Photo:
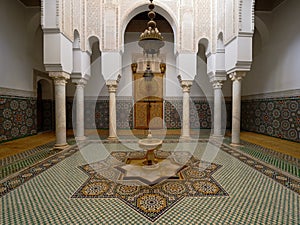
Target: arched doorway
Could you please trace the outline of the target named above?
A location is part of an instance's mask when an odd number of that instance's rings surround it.
[[[53,102],[53,94],[52,85],[49,80],[43,79],[39,79],[37,83],[37,131],[40,132],[50,131],[54,129],[54,121],[53,123],[54,118],[53,109],[54,109]]]
[[[138,46],[139,35],[144,31],[148,21],[148,11],[145,11],[134,16],[127,26],[125,31],[124,38],[125,45],[124,49],[124,53],[126,57],[130,58],[129,64],[131,65],[131,74],[133,83],[132,88],[132,94],[134,102],[133,124],[133,128],[138,129],[162,129],[164,124],[164,100],[166,81],[166,71],[168,63],[172,64],[169,58],[174,52],[174,36],[172,27],[164,17],[157,13],[155,19],[158,28],[164,37],[165,45],[161,50],[160,55],[150,56],[144,56],[142,48]],[[154,76],[151,80],[146,80],[143,76],[148,64]]]

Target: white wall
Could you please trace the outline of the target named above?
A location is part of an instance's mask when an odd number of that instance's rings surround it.
[[[42,56],[42,33],[39,27],[40,19],[40,8],[25,8],[18,0],[1,0],[0,5],[0,69],[0,87],[24,90],[25,91],[33,91],[33,68],[43,71]]]
[[[91,75],[89,79],[85,88],[85,96],[91,97],[92,96],[108,96],[108,91],[105,82],[102,72],[101,67],[101,55],[98,42],[97,44],[96,42],[92,47],[91,64]]]
[[[300,89],[300,60],[300,28],[300,0],[288,0],[283,3],[273,10],[272,14],[268,16],[264,13],[261,14],[257,13],[257,15],[262,21],[266,21],[266,25],[269,31],[269,40],[265,41],[266,35],[264,34],[260,37],[264,40],[257,40],[260,44],[255,45],[254,56],[251,72],[249,72],[243,82],[243,95],[257,94],[274,92],[297,89]],[[256,39],[261,36],[256,35]],[[260,45],[262,49],[257,49]]]

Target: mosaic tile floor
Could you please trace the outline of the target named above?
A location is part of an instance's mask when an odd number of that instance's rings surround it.
[[[112,143],[114,144],[95,142],[91,141],[80,147],[74,146],[67,150],[54,155],[31,167],[0,181],[1,211],[0,224],[273,224],[300,224],[300,184],[299,177],[278,169],[274,166],[258,160],[240,149],[233,148],[225,143],[219,148],[213,143],[208,143],[206,139],[187,143],[169,140],[163,144],[162,150],[168,152],[189,152],[196,160],[209,159],[213,164],[220,166],[211,176],[227,195],[221,196],[204,195],[197,197],[186,196],[170,207],[154,220],[139,212],[119,198],[72,198],[91,177],[81,169],[84,165],[96,163],[104,160],[118,152],[134,152],[138,147],[134,142]],[[158,190],[159,195],[164,193]]]

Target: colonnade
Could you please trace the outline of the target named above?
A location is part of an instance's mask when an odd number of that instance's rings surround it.
[[[55,148],[60,149],[67,147],[66,134],[66,84],[68,79],[70,79],[70,75],[64,72],[50,72],[49,75],[54,80],[55,94],[55,109],[56,131],[56,141]],[[246,73],[244,72],[235,72],[228,75],[232,81],[232,140],[231,138],[232,145],[240,145],[240,135],[241,101],[241,82]],[[76,86],[76,96],[75,94],[76,110],[75,135],[76,140],[85,140],[86,138],[84,132],[84,88],[87,83],[86,79],[74,79],[73,82]],[[222,126],[222,108],[223,94],[222,92],[223,80],[214,80],[212,84],[214,92],[213,127],[213,136],[218,137],[222,137],[224,134]],[[190,119],[189,117],[190,113],[190,91],[193,81],[191,80],[181,80],[180,75],[178,78],[183,94],[183,105],[181,139],[190,139]],[[109,95],[109,140],[118,140],[116,121],[116,93],[119,81],[121,77],[120,76],[115,80],[109,80],[105,82],[108,89]]]
[[[70,79],[70,75],[64,72],[50,72],[49,75],[54,80],[55,94],[55,109],[56,131],[56,140],[55,149],[65,149],[68,145],[66,139],[66,84],[68,79]],[[240,145],[240,129],[241,107],[241,82],[247,72],[234,72],[228,75],[232,82],[232,136],[231,141],[232,145]],[[76,140],[85,140],[86,138],[84,132],[84,88],[87,83],[86,79],[74,79],[73,82],[76,86],[76,121],[75,134]],[[222,105],[223,97],[222,88],[224,80],[214,80],[212,83],[214,94],[213,136],[216,137],[222,137],[224,134],[222,126]],[[109,135],[108,140],[118,140],[116,122],[116,93],[121,76],[120,76],[115,80],[109,80],[105,82],[109,93]],[[183,139],[190,139],[190,117],[189,119],[190,111],[190,91],[193,81],[191,80],[181,80],[180,75],[178,78],[183,94],[183,107],[181,137]]]

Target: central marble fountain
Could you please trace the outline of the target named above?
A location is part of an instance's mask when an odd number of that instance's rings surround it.
[[[139,140],[138,145],[139,143],[139,147],[141,147],[145,152],[146,150],[146,160],[144,161],[144,165],[152,167],[158,163],[159,162],[155,159],[155,155],[154,151],[158,149],[162,146],[162,142],[163,142],[161,139],[153,138],[150,130],[149,129],[147,138]]]
[[[156,158],[155,151],[159,151],[162,146],[163,141],[157,138],[153,138],[149,130],[147,138],[141,139],[138,142],[139,147],[146,152],[144,159],[131,159],[127,161],[125,165],[121,166],[120,167],[123,172],[126,179],[133,179],[138,180],[142,182],[147,185],[153,185],[171,177],[176,176],[177,172],[181,170],[183,166],[175,161],[172,156],[165,158]]]

